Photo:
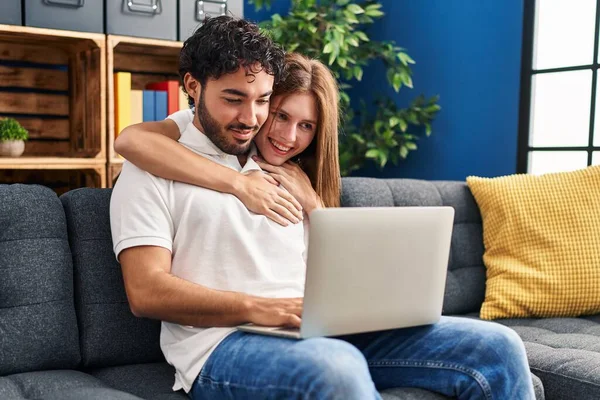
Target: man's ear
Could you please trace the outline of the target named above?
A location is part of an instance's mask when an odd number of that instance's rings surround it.
[[[194,100],[195,105],[197,105],[199,100],[201,89],[201,85],[189,72],[184,75],[184,82],[185,89],[188,95],[192,97]]]

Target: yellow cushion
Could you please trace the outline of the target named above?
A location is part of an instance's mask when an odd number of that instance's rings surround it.
[[[485,250],[483,259],[487,272],[485,299],[479,315],[483,319],[522,317],[565,317],[600,313],[600,166],[593,166],[581,170],[536,176],[523,174],[493,178],[467,177],[467,183],[480,209],[483,222],[483,234]]]

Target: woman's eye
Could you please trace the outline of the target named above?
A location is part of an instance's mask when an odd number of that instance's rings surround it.
[[[313,129],[313,125],[311,124],[305,123],[307,124],[303,124],[302,127],[306,130],[312,131]]]
[[[286,121],[287,119],[287,115],[282,113],[276,113],[276,118],[281,121]]]

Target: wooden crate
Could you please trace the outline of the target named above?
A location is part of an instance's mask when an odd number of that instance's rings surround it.
[[[122,167],[122,162],[118,162],[110,163],[107,166],[107,170],[106,174],[107,178],[107,187],[112,188],[116,182],[117,179],[121,171]]]
[[[106,39],[104,35],[18,26],[0,25],[0,116],[15,117],[30,133],[30,140],[26,143],[24,157],[40,157],[93,158],[101,162],[106,159],[106,76],[105,53]]]
[[[114,141],[118,132],[115,132],[114,115],[114,72],[130,72],[132,76],[132,90],[143,90],[148,83],[171,79],[178,79],[179,55],[183,42],[149,39],[112,35],[108,35],[106,47],[107,55],[107,152],[108,155],[107,172],[108,179],[107,186],[111,188],[114,179],[120,171],[123,160],[114,150]]]

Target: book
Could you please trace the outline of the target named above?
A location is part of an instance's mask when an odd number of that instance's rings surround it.
[[[165,92],[167,93],[167,115],[174,113],[179,110],[179,82],[176,80],[168,80],[166,81],[156,82],[147,84],[146,89]]]
[[[143,122],[143,90],[131,90],[131,125]]]
[[[117,137],[122,130],[131,124],[131,73],[127,72],[115,72],[113,78],[114,76],[114,113],[115,137]]]
[[[165,119],[168,115],[168,96],[167,92],[163,91],[154,91],[155,95],[155,121],[161,121]]]
[[[143,102],[142,100],[143,108],[143,122],[155,121],[155,91],[149,90],[143,90],[142,93]]]
[[[190,108],[189,104],[188,103],[188,98],[187,94],[182,90],[184,89],[180,87],[179,90],[179,110],[189,110]]]

